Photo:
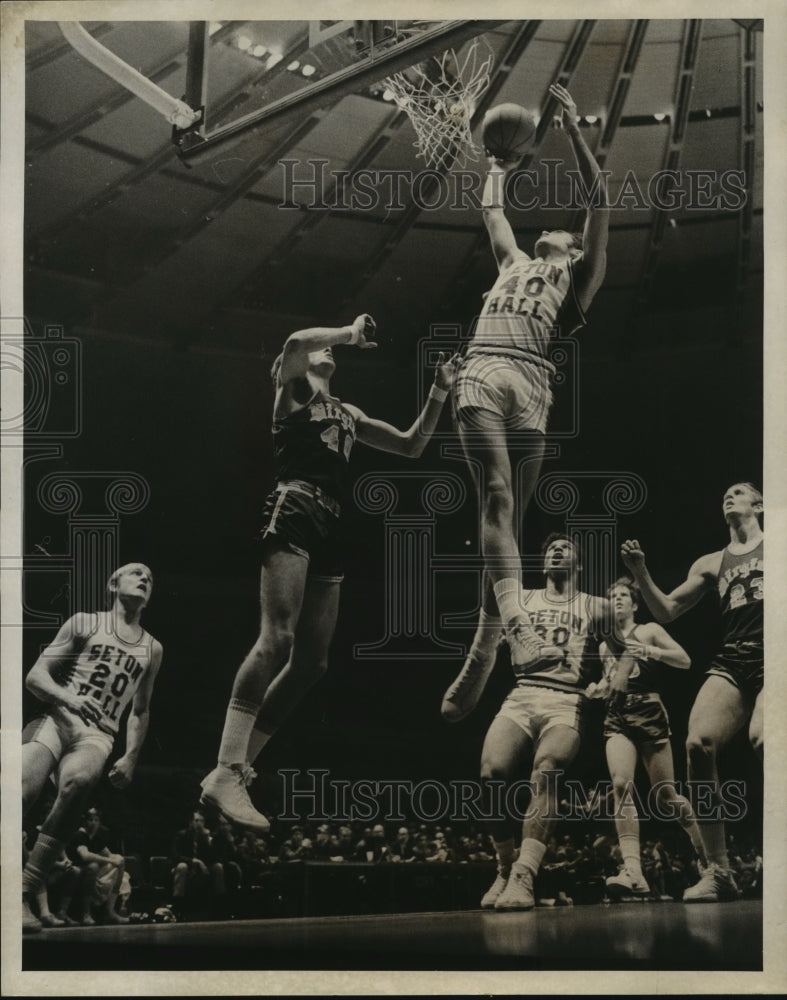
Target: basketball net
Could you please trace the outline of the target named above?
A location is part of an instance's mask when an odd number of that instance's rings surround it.
[[[472,42],[462,63],[453,49],[386,78],[384,84],[392,93],[396,105],[407,114],[415,130],[418,153],[431,167],[450,166],[453,162],[461,168],[470,160],[477,160],[480,151],[473,141],[470,129],[472,117],[480,97],[489,85],[493,57],[491,52],[482,60],[477,39]]]

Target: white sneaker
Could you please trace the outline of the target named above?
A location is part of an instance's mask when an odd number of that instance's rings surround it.
[[[256,776],[256,772],[248,765],[234,764],[230,766],[220,764],[208,774],[201,784],[202,790],[201,803],[214,806],[233,822],[241,826],[250,828],[259,833],[267,833],[270,829],[270,824],[266,817],[255,809],[246,788]]]
[[[701,870],[701,876],[698,882],[684,891],[683,902],[715,902],[736,900],[741,896],[731,871],[722,869],[719,865],[711,863],[707,868]]]
[[[475,655],[468,656],[462,669],[452,684],[445,693],[441,707],[441,715],[444,720],[452,723],[460,721],[473,711],[480,699],[496,661],[497,649],[496,646],[480,658]]]
[[[533,875],[529,868],[519,865],[513,865],[506,887],[495,903],[495,910],[529,910],[535,906],[535,901],[533,889]]]
[[[497,875],[492,885],[483,896],[480,904],[482,909],[491,909],[495,908],[496,902],[505,889],[511,872],[511,865],[502,865],[498,864]]]
[[[629,895],[640,896],[650,895],[651,890],[643,875],[633,873],[625,865],[618,874],[607,878],[605,883],[611,897],[616,898]]]

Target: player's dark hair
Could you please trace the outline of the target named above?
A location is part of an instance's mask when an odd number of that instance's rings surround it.
[[[611,597],[612,592],[618,587],[626,587],[629,591],[633,604],[640,608],[642,603],[641,598],[641,592],[639,588],[632,577],[627,575],[623,575],[614,581],[607,589],[607,598]]]
[[[548,549],[555,541],[562,540],[568,541],[572,546],[577,556],[578,562],[581,562],[581,548],[578,541],[572,538],[563,532],[551,532],[544,541],[541,548],[541,557],[545,555]]]

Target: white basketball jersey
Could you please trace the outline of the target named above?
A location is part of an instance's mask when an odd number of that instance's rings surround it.
[[[66,675],[64,685],[80,696],[91,695],[101,706],[102,720],[98,727],[113,735],[117,733],[122,715],[151,664],[153,637],[140,627],[139,639],[131,643],[117,636],[112,629],[111,614],[104,612],[95,614],[96,624]]]
[[[538,363],[554,372],[554,365],[549,361],[548,348],[550,339],[558,328],[567,336],[585,324],[586,320],[575,293],[573,266],[569,259],[559,263],[547,262],[539,258],[532,259],[523,254],[502,271],[487,297],[475,328],[467,354],[478,352],[512,354]]]
[[[593,598],[585,593],[577,592],[567,600],[548,599],[545,590],[523,590],[522,597],[532,625],[545,644],[556,646],[565,651],[564,661],[548,662],[537,661],[526,666],[514,668],[517,686],[534,685],[572,691],[585,688],[588,681],[588,657],[592,619],[590,611]]]

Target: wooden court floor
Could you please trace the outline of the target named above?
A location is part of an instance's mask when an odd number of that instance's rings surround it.
[[[304,969],[445,969],[635,969],[758,970],[762,968],[762,901],[751,900],[719,904],[643,903],[546,908],[520,913],[474,911],[137,925],[49,930],[24,938],[23,970]]]

